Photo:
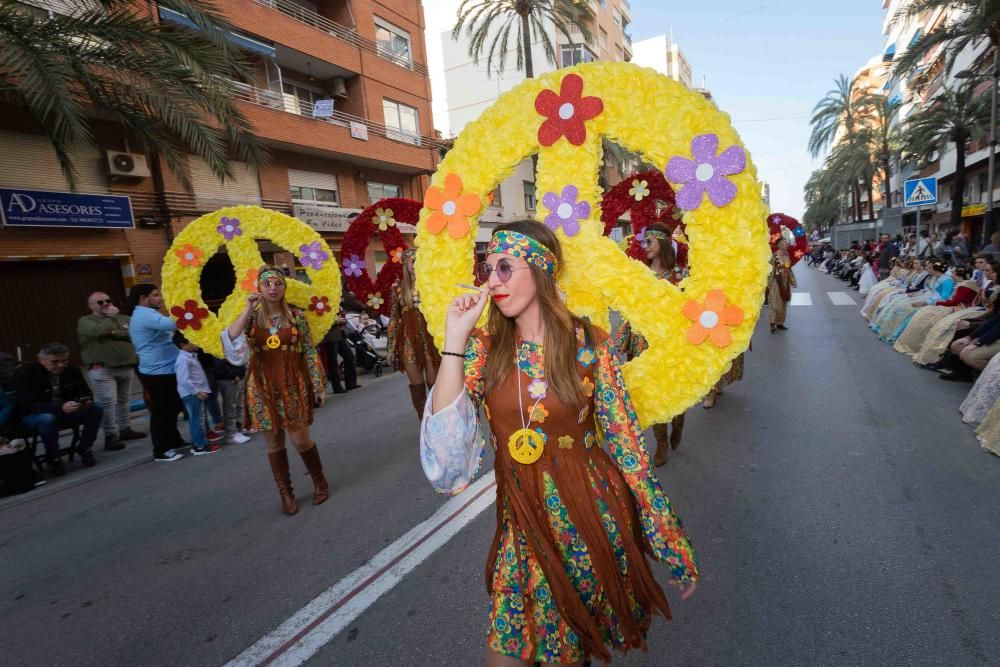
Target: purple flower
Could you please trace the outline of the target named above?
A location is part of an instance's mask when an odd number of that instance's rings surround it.
[[[707,193],[712,204],[717,207],[722,207],[731,202],[737,194],[737,188],[726,176],[742,172],[747,164],[744,150],[736,145],[731,146],[721,153],[717,155],[719,140],[716,134],[703,134],[694,138],[691,143],[691,150],[694,160],[676,156],[670,159],[665,171],[666,178],[671,182],[684,184],[677,195],[676,202],[679,207],[686,210],[695,210],[701,205],[703,193]]]
[[[299,259],[303,266],[310,267],[316,270],[322,269],[324,263],[330,259],[330,255],[323,249],[320,241],[315,241],[310,244],[304,244],[299,247],[300,254]]]
[[[230,241],[236,236],[241,236],[243,232],[239,218],[232,218],[224,216],[220,218],[220,223],[217,227],[217,231],[225,237],[226,241]]]
[[[591,209],[589,202],[585,201],[577,201],[579,193],[578,188],[573,185],[566,185],[563,189],[560,197],[553,192],[546,193],[543,197],[543,203],[551,212],[544,220],[545,224],[554,231],[561,226],[566,235],[571,237],[576,235],[580,228],[579,221],[585,219],[590,215]]]
[[[365,266],[365,262],[357,255],[351,255],[351,257],[343,260],[344,268],[344,272],[346,276],[360,277]]]

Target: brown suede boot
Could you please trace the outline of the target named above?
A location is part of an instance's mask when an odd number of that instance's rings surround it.
[[[653,460],[655,467],[660,467],[666,464],[669,458],[669,432],[667,424],[654,424],[653,431],[657,446]]]
[[[672,421],[672,426],[669,441],[672,449],[677,449],[681,444],[685,421],[685,415],[682,414],[675,417]]]
[[[326,501],[329,497],[329,488],[324,473],[317,446],[313,442],[313,446],[309,449],[299,453],[314,483],[314,505],[319,505]]]
[[[422,383],[418,385],[409,385],[409,389],[411,394],[411,399],[418,416],[418,420],[422,422],[427,395],[427,387]]]
[[[293,515],[297,513],[298,507],[295,499],[290,477],[288,456],[285,448],[275,452],[269,452],[268,456],[275,481],[278,487],[282,503],[282,511],[287,515]]]

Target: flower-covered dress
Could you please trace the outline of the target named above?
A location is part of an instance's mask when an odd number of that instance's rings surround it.
[[[501,386],[485,396],[484,368],[489,353],[508,354],[513,365],[516,352],[491,350],[490,337],[483,331],[474,332],[466,351],[465,391],[449,406],[432,415],[428,406],[422,427],[421,458],[426,475],[440,492],[457,493],[467,486],[475,474],[484,445],[478,423],[479,407],[484,407],[496,455],[497,525],[485,574],[491,604],[488,645],[494,652],[526,661],[574,662],[588,655],[610,661],[608,646],[622,651],[645,646],[645,636],[655,612],[671,617],[667,600],[651,570],[646,553],[667,564],[676,580],[693,581],[698,575],[694,553],[683,528],[651,469],[648,452],[610,340],[598,329],[578,329],[577,372],[591,399],[580,412],[567,408],[545,384],[543,346],[524,342],[517,347],[517,372],[511,372]],[[530,427],[540,434],[544,443],[541,455],[533,464],[516,462],[507,444],[511,435],[522,428],[530,410]],[[518,374],[522,393],[519,407]]]
[[[436,368],[440,363],[440,357],[427,326],[426,321],[419,309],[420,301],[418,293],[413,293],[413,308],[404,303],[401,287],[397,281],[392,288],[392,303],[387,331],[388,349],[394,353],[397,370],[401,370],[403,366],[415,364],[422,369],[426,359],[430,359]]]
[[[280,344],[276,349],[266,344],[272,335],[269,329],[258,327],[250,319],[246,334],[235,341],[229,341],[228,333],[224,331],[222,335],[227,360],[238,365],[248,364],[245,382],[245,411],[251,428],[263,431],[300,430],[312,424],[315,399],[325,393],[326,379],[306,319],[301,311],[293,309],[293,323],[282,326],[273,335],[279,336]]]

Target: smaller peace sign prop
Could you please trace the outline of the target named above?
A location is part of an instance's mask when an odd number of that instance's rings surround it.
[[[778,242],[785,235],[783,228],[792,235],[794,242],[789,249],[790,258],[793,266],[808,252],[809,248],[807,236],[803,227],[798,220],[782,213],[773,213],[768,218],[768,223],[772,252],[776,251]]]
[[[207,352],[219,357],[223,356],[221,334],[239,315],[245,306],[247,294],[257,291],[257,273],[264,262],[255,239],[267,239],[298,257],[310,280],[309,284],[291,278],[287,279],[286,300],[304,311],[314,341],[322,339],[333,323],[332,313],[340,303],[341,284],[333,255],[325,241],[309,226],[286,214],[255,206],[238,206],[224,208],[197,218],[177,235],[164,260],[162,289],[167,309],[187,338]],[[236,273],[236,287],[221,306],[218,315],[212,314],[204,304],[199,286],[203,265],[224,245]]]
[[[353,220],[342,242],[342,267],[346,280],[346,287],[359,301],[378,313],[388,315],[391,307],[391,286],[402,277],[402,254],[408,248],[396,223],[417,224],[421,205],[419,201],[401,198],[385,198],[369,206]],[[383,247],[390,259],[381,269],[373,283],[364,259],[368,247],[376,231],[379,233]]]
[[[677,207],[674,191],[659,170],[651,170],[634,174],[624,179],[603,195],[601,203],[601,219],[604,224],[604,235],[608,236],[620,217],[626,212],[630,213],[632,230],[626,250],[628,257],[644,262],[645,255],[640,245],[643,233],[648,225],[659,222],[666,224],[672,232],[679,227],[683,230],[682,211]]]

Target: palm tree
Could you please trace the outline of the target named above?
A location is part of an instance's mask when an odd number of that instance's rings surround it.
[[[907,119],[907,126],[904,141],[909,153],[917,160],[923,160],[934,151],[944,152],[948,144],[954,144],[956,153],[956,163],[952,187],[950,223],[954,228],[960,226],[964,192],[967,149],[971,141],[981,139],[989,134],[990,102],[988,95],[974,95],[974,83],[966,82],[957,89],[945,89],[935,98],[933,103]]]
[[[812,129],[808,145],[811,156],[816,157],[835,142],[851,144],[853,153],[858,142],[857,134],[871,114],[871,96],[865,91],[858,88],[857,82],[841,74],[835,82],[835,86],[815,105],[810,122]],[[860,186],[855,178],[851,187],[856,205],[854,219],[860,221]],[[854,165],[848,165],[851,172],[855,171]]]
[[[232,77],[249,76],[242,56],[226,38],[228,26],[199,0],[159,0],[159,5],[186,15],[200,30],[175,29],[164,26],[150,15],[139,12],[135,0],[97,0],[69,14],[40,15],[21,3],[0,3],[0,97],[25,108],[49,137],[71,189],[76,187],[76,172],[71,155],[74,147],[95,141],[90,125],[95,116],[113,119],[147,152],[159,155],[189,190],[191,186],[187,154],[200,155],[220,179],[231,178],[230,155],[255,167],[267,161],[267,154],[252,135],[253,127],[235,105]]]
[[[948,13],[946,21],[931,31],[923,35],[895,60],[894,69],[898,75],[904,76],[916,70],[927,55],[939,47],[943,50],[946,59],[945,66],[949,72],[953,69],[956,57],[968,47],[975,46],[982,40],[988,40],[994,50],[994,67],[997,63],[996,51],[1000,45],[1000,0],[913,0],[895,14],[893,21],[898,22],[927,15],[937,10],[942,10]]]
[[[886,193],[883,205],[887,208],[891,208],[891,178],[890,164],[891,156],[902,149],[902,139],[898,124],[893,123],[892,119],[899,109],[900,103],[881,94],[872,94],[867,105],[872,111],[871,122],[867,129],[867,139],[874,163],[882,165],[882,180],[886,187]]]
[[[803,224],[807,229],[818,231],[822,233],[828,231],[836,219],[840,209],[840,188],[826,168],[816,170],[812,173],[804,188],[804,198],[807,207],[803,216]]]
[[[585,42],[589,42],[592,36],[588,26],[594,15],[586,0],[463,0],[458,10],[457,22],[452,31],[452,38],[457,39],[464,28],[470,41],[469,54],[475,63],[479,63],[485,49],[487,60],[487,72],[503,72],[512,48],[516,48],[516,69],[525,73],[526,77],[531,78],[535,75],[531,47],[533,36],[540,39],[546,57],[550,63],[557,64],[555,47],[549,33],[550,23],[573,44],[568,28],[575,25],[582,34]],[[515,46],[510,45],[513,34]]]

